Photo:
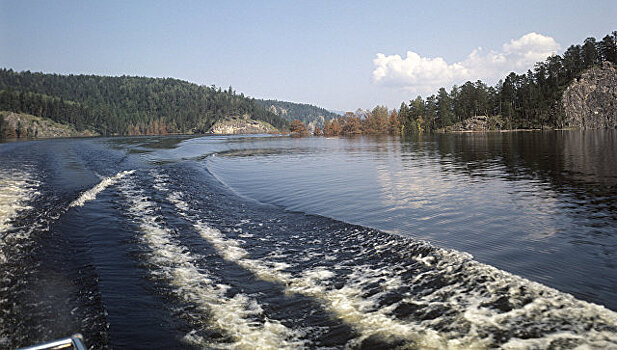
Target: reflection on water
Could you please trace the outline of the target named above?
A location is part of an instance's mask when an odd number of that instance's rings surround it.
[[[617,309],[617,273],[615,267],[617,244],[614,240],[617,215],[616,131],[593,131],[533,132],[435,135],[411,139],[385,138],[363,138],[341,139],[236,138],[220,147],[220,153],[208,159],[208,168],[220,179],[241,194],[263,202],[279,205],[292,210],[318,214],[430,241],[439,245],[471,253],[479,260],[571,293],[579,297]]]

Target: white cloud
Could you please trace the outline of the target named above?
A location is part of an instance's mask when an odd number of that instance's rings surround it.
[[[387,56],[380,52],[373,61],[375,68],[372,74],[374,82],[386,86],[402,88],[420,94],[428,94],[435,93],[438,88],[459,84],[468,80],[475,81],[479,79],[492,84],[512,71],[520,73],[532,68],[535,62],[541,61],[555,53],[561,47],[553,38],[532,32],[502,45],[502,50],[485,52],[481,47],[474,50],[463,61],[449,64],[441,57],[432,58],[423,57],[412,51],[408,51],[405,58],[398,55]]]

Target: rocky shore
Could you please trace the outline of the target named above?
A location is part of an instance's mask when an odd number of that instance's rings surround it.
[[[86,130],[82,131],[78,131],[72,126],[60,124],[49,119],[29,115],[3,111],[0,111],[0,139],[22,139],[45,138],[72,137],[76,137],[99,136],[94,132]]]
[[[224,120],[218,121],[210,128],[209,133],[216,134],[260,134],[279,133],[278,129],[265,122],[251,119],[247,117],[234,117]]]

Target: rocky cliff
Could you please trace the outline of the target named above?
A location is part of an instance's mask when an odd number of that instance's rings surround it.
[[[217,122],[210,128],[209,132],[216,134],[262,134],[275,133],[279,132],[275,127],[265,122],[251,119],[245,116],[246,117],[236,117],[223,120]]]
[[[10,112],[0,111],[0,138],[6,138],[10,139],[19,138],[41,138],[72,137],[96,136],[99,134],[89,131],[77,131],[71,126],[61,124],[48,119],[25,114],[21,114]]]
[[[602,66],[591,68],[582,74],[581,77],[572,82],[565,91],[561,100],[565,116],[565,126],[587,129],[617,128],[617,71],[616,66],[608,62],[604,62]]]

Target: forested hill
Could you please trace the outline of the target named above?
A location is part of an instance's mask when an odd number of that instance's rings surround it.
[[[263,107],[277,115],[289,121],[297,119],[310,126],[314,127],[316,126],[322,128],[326,120],[331,120],[340,116],[323,108],[307,104],[289,102],[274,100],[261,100],[257,99],[256,102]]]
[[[288,121],[265,109],[252,99],[236,93],[230,87],[227,91],[214,87],[209,87],[170,78],[154,78],[123,76],[115,77],[88,75],[65,75],[23,72],[16,72],[10,69],[0,69],[0,110],[34,115],[48,118],[57,122],[72,125],[79,131],[87,129],[93,130],[103,135],[131,135],[181,133],[205,133],[217,121],[228,117],[245,116],[269,123],[280,129],[287,129],[289,125]]]

